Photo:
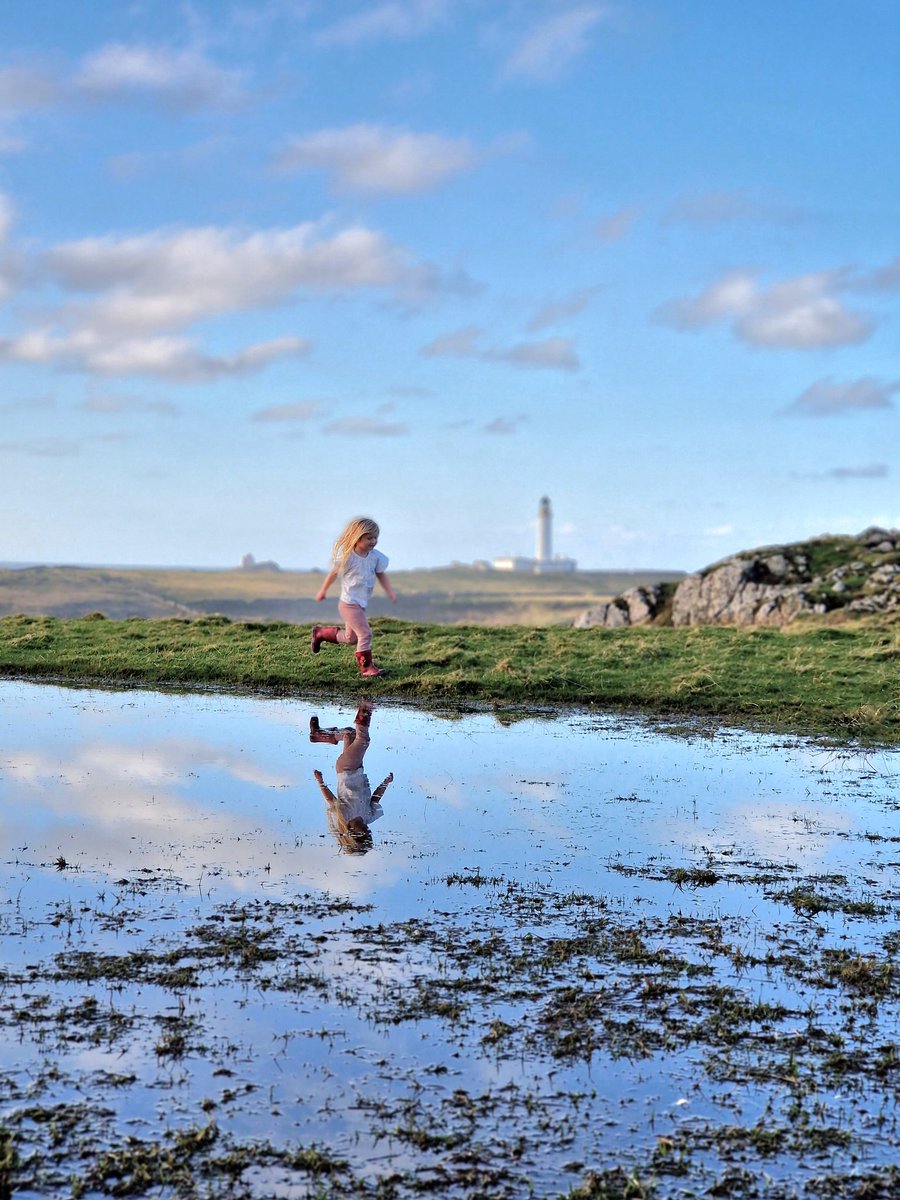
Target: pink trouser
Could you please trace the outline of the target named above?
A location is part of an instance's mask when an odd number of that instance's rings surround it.
[[[343,748],[336,761],[336,770],[343,772],[352,771],[362,766],[364,756],[370,744],[369,730],[365,725],[357,724],[353,730],[348,729],[340,731],[343,736]]]
[[[371,649],[372,637],[372,632],[367,620],[365,609],[355,604],[350,604],[340,601],[338,605],[339,612],[345,624],[345,628],[337,633],[337,641],[342,644],[357,644],[357,651],[367,651]]]

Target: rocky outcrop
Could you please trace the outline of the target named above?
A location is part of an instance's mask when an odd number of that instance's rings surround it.
[[[849,614],[900,613],[900,530],[871,527],[855,538],[824,535],[808,542],[744,552],[688,576],[678,584],[670,601],[671,585],[636,588],[604,604],[589,609],[574,622],[577,629],[595,626],[617,627],[653,623],[681,626],[718,624],[782,626],[805,614],[825,614],[839,609]]]
[[[808,567],[805,561],[778,554],[730,559],[705,572],[688,576],[678,587],[673,601],[672,624],[677,626],[703,624],[783,625],[803,612],[825,611],[808,594],[805,586]]]
[[[660,616],[672,594],[674,584],[658,584],[630,589],[609,601],[588,609],[576,618],[574,626],[581,629],[601,626],[613,628],[634,625],[648,624]]]

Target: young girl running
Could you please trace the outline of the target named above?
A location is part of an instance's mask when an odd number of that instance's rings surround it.
[[[371,651],[372,633],[366,617],[366,607],[377,579],[393,603],[397,598],[385,572],[389,559],[375,548],[379,535],[379,526],[370,518],[358,517],[350,521],[335,543],[333,553],[333,565],[315,598],[318,602],[325,599],[329,588],[340,575],[341,579],[339,610],[346,627],[313,625],[310,650],[317,654],[322,643],[357,644],[356,655],[362,677],[382,676],[385,672],[373,664]]]

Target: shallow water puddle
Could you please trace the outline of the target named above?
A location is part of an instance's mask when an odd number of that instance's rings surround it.
[[[390,705],[374,709],[363,767],[371,790],[392,773],[369,833],[347,831],[347,818],[366,809],[365,780],[330,821],[314,771],[334,794],[339,746],[309,743],[310,715],[324,727],[352,725],[355,710],[283,700],[72,689],[0,683],[0,781],[4,887],[0,1005],[0,1183],[19,1195],[412,1196],[430,1187],[447,1196],[837,1196],[893,1194],[898,1080],[899,757],[895,752],[855,753],[731,731],[687,734],[590,714],[437,716]]]

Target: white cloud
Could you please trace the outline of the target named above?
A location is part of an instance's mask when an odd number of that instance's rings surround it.
[[[120,101],[134,99],[144,99],[178,111],[186,112],[206,107],[230,106],[241,98],[242,87],[240,74],[219,68],[196,50],[177,50],[143,44],[111,43],[84,58],[72,81],[77,91],[96,99]]]
[[[19,337],[0,341],[0,359],[55,366],[104,376],[149,375],[186,383],[208,382],[230,375],[240,375],[259,370],[280,358],[302,356],[308,352],[309,343],[300,338],[283,338],[250,346],[232,355],[211,355],[203,353],[188,338],[169,336],[128,338],[104,337],[88,330],[61,336],[47,330],[36,330]]]
[[[529,322],[527,327],[530,332],[535,332],[579,314],[585,310],[593,298],[601,289],[597,285],[576,290],[568,296],[545,304],[541,308]]]
[[[450,9],[449,0],[387,0],[387,2],[362,5],[356,13],[342,18],[319,32],[315,40],[326,45],[355,45],[372,40],[406,40],[428,33],[442,24]]]
[[[88,238],[54,247],[42,256],[43,271],[74,297],[22,334],[0,339],[0,359],[49,364],[106,375],[140,373],[193,382],[257,370],[277,359],[307,354],[311,344],[303,337],[289,336],[246,347],[235,354],[206,355],[182,334],[187,327],[219,314],[248,309],[271,308],[287,302],[302,289],[338,293],[367,289],[390,290],[399,302],[410,305],[432,299],[442,288],[462,290],[466,281],[447,280],[432,265],[414,261],[406,250],[374,231],[358,226],[330,233],[325,223],[309,223],[289,228],[246,233],[226,228],[206,228],[156,232],[124,238]]]
[[[277,162],[282,170],[325,170],[340,188],[378,193],[411,194],[431,191],[459,173],[472,169],[480,158],[468,138],[453,139],[433,134],[420,134],[368,124],[358,124],[342,129],[327,129],[290,140]]]
[[[800,276],[764,288],[759,285],[756,274],[734,271],[721,278],[695,298],[673,301],[658,310],[658,318],[680,330],[693,330],[720,320],[730,321],[737,337],[754,346],[770,348],[810,349],[859,343],[868,339],[875,325],[870,319],[847,308],[838,294],[847,282],[846,272],[825,272]]]
[[[508,347],[484,347],[480,344],[484,332],[476,326],[468,326],[452,333],[440,336],[422,348],[420,352],[425,357],[450,357],[473,358],[487,362],[499,362],[526,368],[542,368],[560,370],[577,370],[581,365],[574,348],[574,340],[567,338],[551,338],[535,341],[518,343]]]
[[[893,405],[892,396],[900,390],[900,381],[886,382],[870,377],[865,377],[839,384],[829,377],[817,381],[804,390],[784,411],[815,417],[824,417],[866,410],[891,409]]]
[[[333,291],[409,286],[420,283],[430,269],[412,262],[406,251],[372,230],[354,226],[327,237],[318,223],[308,223],[290,228],[242,234],[230,229],[202,228],[146,234],[130,238],[91,238],[59,246],[45,256],[46,265],[65,289],[108,293],[101,300],[69,306],[66,314],[69,320],[97,322],[107,330],[137,331],[173,328],[222,312],[276,305],[301,288]]]
[[[589,34],[608,13],[606,6],[596,4],[581,4],[569,8],[535,26],[522,38],[506,60],[502,73],[503,77],[540,83],[549,82],[560,76],[589,47]]]

